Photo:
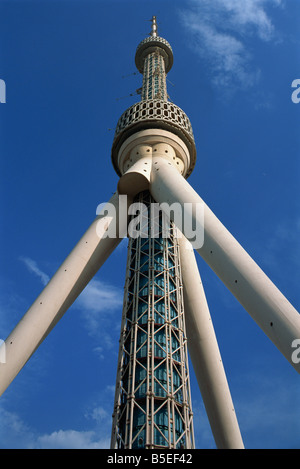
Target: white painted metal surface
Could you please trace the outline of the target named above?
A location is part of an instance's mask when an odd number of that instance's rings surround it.
[[[196,376],[217,448],[222,449],[240,449],[244,447],[225,372],[211,317],[193,249],[190,242],[184,237],[179,238],[180,254],[180,259],[183,283],[185,319],[188,342],[188,349]]]

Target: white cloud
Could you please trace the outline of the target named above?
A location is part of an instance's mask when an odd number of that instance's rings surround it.
[[[30,258],[26,257],[20,257],[19,259],[25,264],[29,271],[29,272],[33,273],[38,276],[40,280],[44,286],[49,282],[50,278],[49,276],[40,269],[35,261]]]
[[[84,324],[89,335],[94,336],[101,334],[101,344],[106,348],[110,348],[115,347],[115,343],[110,336],[113,329],[111,321],[111,313],[117,310],[121,313],[123,301],[123,291],[120,289],[106,282],[96,279],[92,279],[73,305],[81,311],[81,315],[84,319]],[[95,348],[95,352],[98,353],[100,358],[103,358],[102,352],[103,348],[99,346]]]
[[[93,313],[98,313],[117,308],[122,304],[122,299],[121,290],[112,285],[102,281],[96,279],[92,279],[81,294],[78,299],[80,304],[80,307],[89,311]]]
[[[17,412],[13,412],[7,409],[14,406],[14,401],[8,396],[1,399],[0,404],[0,445],[2,449],[108,449],[110,445],[114,391],[114,385],[108,385],[100,391],[96,399],[91,400],[89,395],[86,396],[85,409],[78,413],[77,425],[77,429],[71,428],[57,430],[52,428],[48,431],[41,432],[29,423],[30,413],[25,421]]]
[[[97,407],[91,410],[89,414],[84,416],[90,418],[98,424],[95,429],[86,431],[79,431],[71,429],[54,431],[48,434],[39,435],[37,431],[24,422],[16,413],[5,410],[3,401],[0,407],[0,435],[1,447],[7,449],[105,449],[109,448],[110,444],[111,414],[102,407]]]
[[[60,430],[52,433],[48,435],[45,435],[38,437],[36,449],[104,449],[109,448],[109,444],[110,442],[108,438],[100,439],[98,438],[96,433],[92,431],[82,431],[68,430],[64,431]]]
[[[101,280],[94,278],[89,283],[82,292],[74,303],[74,307],[82,312],[82,316],[84,319],[86,329],[90,335],[95,335],[96,330],[101,332],[104,343],[109,346],[111,342],[110,335],[105,333],[100,327],[107,319],[107,315],[103,313],[111,312],[115,310],[121,310],[123,301],[123,291],[115,286]],[[44,286],[49,282],[50,277],[40,269],[36,261],[28,257],[20,257],[20,260],[25,264],[29,271],[37,276]],[[98,347],[96,352],[101,352]]]
[[[257,34],[260,39],[265,40],[269,40],[273,37],[274,27],[264,8],[268,5],[278,6],[281,2],[280,0],[245,0],[241,2],[240,0],[217,0],[218,8],[222,8],[230,14],[229,20],[232,30],[237,29],[240,33]]]
[[[228,87],[232,85],[246,87],[256,84],[261,72],[252,65],[252,52],[247,45],[249,37],[255,37],[264,42],[274,39],[275,29],[271,19],[267,12],[267,7],[282,5],[282,0],[189,0],[190,9],[181,10],[181,19],[187,31],[192,33],[194,49],[202,59],[207,63],[212,75],[212,83]]]
[[[90,411],[85,414],[85,417],[94,420],[98,423],[106,423],[107,421],[111,422],[111,412],[109,412],[102,406],[97,406],[99,407],[95,407]]]
[[[22,420],[16,413],[5,410],[2,401],[0,408],[0,435],[1,447],[4,448],[9,449],[26,448],[31,445],[34,440],[34,436],[31,430]]]

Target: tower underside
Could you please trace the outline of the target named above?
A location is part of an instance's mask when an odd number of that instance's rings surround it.
[[[120,449],[155,448],[194,448],[194,439],[190,393],[186,334],[185,329],[179,251],[174,225],[165,219],[159,211],[148,191],[138,194],[135,200],[137,216],[129,222],[129,243],[120,342],[112,434],[111,447]]]

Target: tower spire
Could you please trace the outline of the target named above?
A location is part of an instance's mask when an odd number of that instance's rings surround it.
[[[152,16],[152,29],[150,35],[153,37],[157,37],[157,27],[156,16]]]

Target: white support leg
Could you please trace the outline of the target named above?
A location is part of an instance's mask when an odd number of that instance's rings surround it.
[[[277,347],[295,369],[300,373],[300,363],[294,363],[292,359],[292,342],[300,337],[300,315],[271,281],[222,224],[188,183],[177,171],[173,165],[163,158],[153,158],[150,191],[155,200],[159,203],[165,202],[168,204],[179,203],[183,208],[185,203],[195,223],[197,223],[197,217],[196,208],[197,204],[204,204],[204,244],[197,251],[214,271],[270,339]],[[184,224],[180,229],[187,235]]]
[[[105,216],[105,208],[95,220],[61,266],[36,300],[6,340],[5,344],[6,358],[5,363],[0,363],[0,395],[3,393],[31,356],[45,338],[78,296],[122,239],[105,235],[112,223],[118,227],[119,197],[116,193],[109,201],[109,216]]]
[[[218,449],[240,449],[244,447],[232,400],[211,318],[193,249],[189,241],[184,236],[179,238],[180,254],[180,259],[183,283],[185,319],[189,352],[214,438]]]

